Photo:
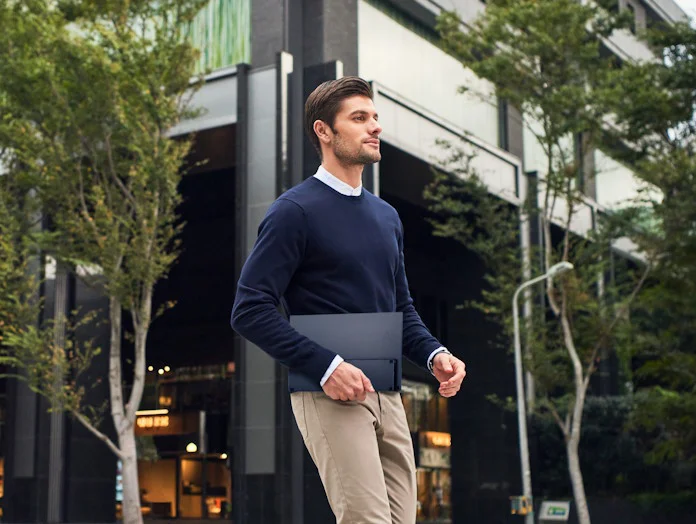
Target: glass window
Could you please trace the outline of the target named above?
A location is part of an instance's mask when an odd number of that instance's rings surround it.
[[[138,472],[142,511],[144,516],[156,518],[166,518],[175,516],[176,502],[175,480],[176,476],[176,458],[171,458],[152,461],[138,460]]]
[[[199,518],[224,519],[229,518],[231,510],[231,475],[224,460],[216,460],[208,458],[204,461],[199,457],[195,458],[182,458],[180,473],[180,512],[179,517],[188,518]],[[205,508],[203,504],[203,497],[205,497]],[[207,515],[202,515],[204,510]]]
[[[451,437],[449,430],[447,400],[438,394],[435,386],[407,380],[402,380],[402,396],[409,428],[413,436],[416,454],[418,499],[417,512],[417,522],[425,524],[451,524],[451,492],[450,459]]]
[[[407,380],[402,380],[402,396],[410,431],[414,433],[421,431],[432,431],[449,432],[449,425],[447,403],[447,399],[439,395],[435,387],[431,385]]]

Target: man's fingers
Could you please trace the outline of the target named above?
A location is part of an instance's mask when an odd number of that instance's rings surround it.
[[[455,396],[460,389],[462,381],[466,375],[466,369],[465,364],[457,359],[452,360],[454,375],[440,384],[439,392],[441,396],[449,398]]]
[[[450,388],[441,388],[439,389],[439,393],[444,397],[450,397],[455,395],[460,389],[459,387],[452,387]]]
[[[368,392],[375,392],[374,388],[371,382],[361,370],[347,364],[343,370],[343,374],[337,373],[333,374],[329,379],[323,389],[328,396],[334,400],[347,401],[351,401],[355,400],[362,401],[366,399]]]
[[[455,373],[453,377],[448,380],[449,383],[459,383],[463,380],[466,375],[466,366],[463,362],[459,361],[455,361],[454,369]]]

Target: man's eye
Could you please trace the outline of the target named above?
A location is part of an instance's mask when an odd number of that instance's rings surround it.
[[[355,116],[354,120],[359,121],[363,121],[364,119],[364,117],[360,116],[356,117]]]

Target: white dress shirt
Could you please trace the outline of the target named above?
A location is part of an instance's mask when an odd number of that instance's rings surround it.
[[[330,173],[321,164],[314,176],[314,177],[321,181],[336,191],[347,196],[360,196],[362,192],[362,184],[355,188],[345,182],[339,179]],[[333,360],[327,369],[320,382],[320,385],[323,386],[333,372],[344,360],[339,354]],[[435,356],[439,353],[443,352],[450,353],[445,347],[441,346],[430,354],[427,363],[428,369],[433,373],[432,363]]]

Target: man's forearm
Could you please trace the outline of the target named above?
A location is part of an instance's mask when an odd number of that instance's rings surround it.
[[[314,379],[319,383],[335,358],[336,354],[298,333],[280,313],[271,302],[251,302],[243,299],[236,303],[232,313],[231,324],[235,331],[274,358],[291,369],[304,373]]]
[[[430,333],[413,306],[409,305],[404,308],[403,314],[404,316],[404,326],[403,337],[404,355],[418,365],[430,371],[430,366],[431,360],[443,345],[434,337]]]

